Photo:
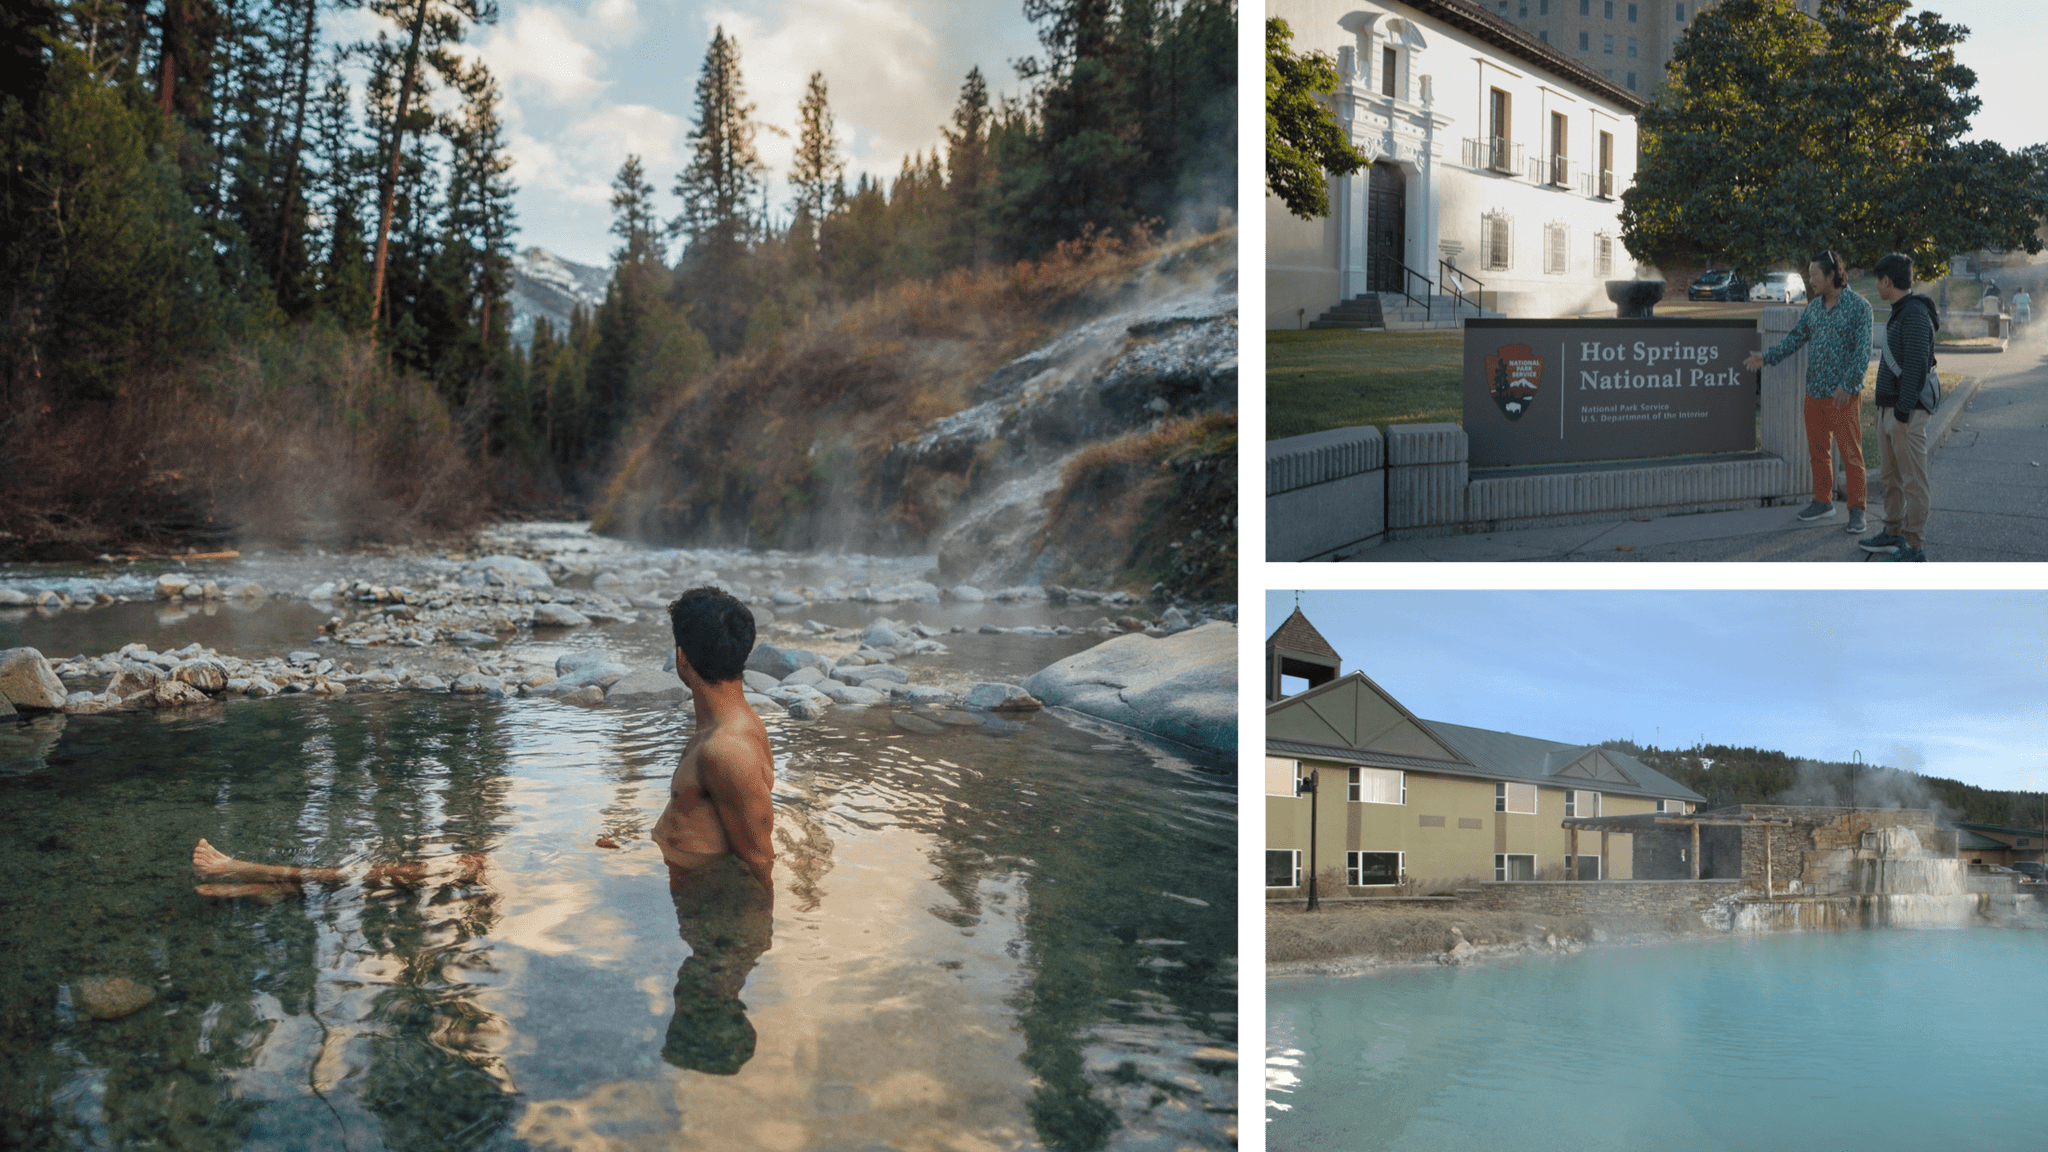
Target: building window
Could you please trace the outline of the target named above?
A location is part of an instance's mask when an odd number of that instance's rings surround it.
[[[1614,19],[1615,13],[1615,7],[1614,0],[1604,0],[1603,10],[1603,15],[1605,19],[1610,20]]]
[[[1527,0],[1520,0],[1519,6],[1518,17],[1524,19],[1528,18],[1529,12]]]
[[[1603,55],[1614,55],[1614,37],[1611,35],[1603,35]]]
[[[1268,757],[1266,761],[1266,792],[1267,796],[1294,797],[1299,794],[1298,782],[1300,777],[1299,760]]]
[[[1550,0],[1539,0],[1539,15],[1545,16],[1549,15],[1550,5]]]
[[[1585,52],[1590,50],[1589,32],[1581,31],[1579,34],[1579,42],[1578,46],[1580,51]]]
[[[1685,814],[1686,808],[1685,802],[1681,800],[1659,800],[1657,810],[1658,814]]]
[[[1633,24],[1638,22],[1638,4],[1631,2],[1628,6],[1628,21]]]
[[[1352,767],[1350,771],[1348,797],[1349,801],[1357,803],[1405,804],[1405,773],[1399,770]]]
[[[1539,30],[1539,40],[1547,44],[1548,42],[1548,32],[1546,28],[1545,30]]]
[[[1553,221],[1545,226],[1545,273],[1552,275],[1565,275],[1568,270],[1568,225],[1559,221]]]
[[[1626,86],[1631,92],[1636,91],[1638,86],[1637,79],[1637,74],[1633,72],[1626,73]]]
[[[1578,867],[1576,879],[1582,881],[1596,881],[1601,879],[1601,858],[1597,855],[1582,855],[1577,857]],[[1565,862],[1569,868],[1571,859],[1568,855]]]
[[[1566,790],[1566,818],[1594,818],[1600,816],[1600,793],[1595,791],[1577,790]]]
[[[1301,884],[1299,850],[1269,850],[1265,852],[1266,888],[1299,888]]]
[[[1498,9],[1499,14],[1504,17],[1507,15],[1509,5],[1507,0],[1499,0]]]
[[[1603,131],[1599,135],[1599,163],[1600,173],[1599,194],[1600,198],[1612,198],[1614,186],[1613,165],[1613,134]]]
[[[1496,88],[1490,90],[1490,127],[1489,167],[1497,171],[1512,171],[1514,161],[1511,148],[1511,98],[1507,92]]]
[[[1613,271],[1613,235],[1605,233],[1597,234],[1599,273],[1603,276],[1610,276]]]
[[[1638,58],[1638,40],[1634,38],[1627,39],[1627,57],[1633,59]]]
[[[1675,4],[1676,23],[1683,25],[1686,21],[1686,6],[1683,2]]]
[[[1524,880],[1534,880],[1536,873],[1536,856],[1532,854],[1495,854],[1494,859],[1494,877],[1496,881]]]
[[[1388,97],[1394,97],[1397,91],[1398,53],[1393,47],[1385,47],[1382,52],[1381,71],[1381,95]]]
[[[1511,217],[1501,211],[1484,214],[1482,221],[1483,264],[1486,270],[1506,270],[1511,268],[1512,232]]]
[[[1402,877],[1402,852],[1347,852],[1347,885],[1354,887],[1398,885]]]
[[[1579,13],[1582,16],[1588,16],[1590,13],[1590,0],[1580,0]]]
[[[1560,187],[1568,186],[1569,181],[1567,152],[1568,130],[1568,117],[1562,113],[1552,112],[1551,117],[1550,158],[1548,183]]]
[[[1496,782],[1495,812],[1535,814],[1537,810],[1537,786],[1532,784]]]

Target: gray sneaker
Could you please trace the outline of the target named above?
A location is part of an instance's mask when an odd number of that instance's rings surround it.
[[[1922,550],[1903,543],[1886,559],[1894,562],[1926,562],[1926,557],[1923,550]]]
[[[1867,552],[1874,554],[1892,553],[1906,542],[1902,537],[1886,532],[1858,541],[1858,546]]]
[[[1862,507],[1851,507],[1849,511],[1848,522],[1844,530],[1850,534],[1859,536],[1867,529],[1865,511]]]
[[[1835,509],[1831,502],[1824,502],[1816,500],[1804,508],[1798,515],[1798,519],[1802,521],[1814,521],[1831,518],[1835,515]]]

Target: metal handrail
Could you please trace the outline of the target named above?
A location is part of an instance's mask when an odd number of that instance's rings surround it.
[[[1440,259],[1439,268],[1442,284],[1446,290],[1462,306],[1469,304],[1482,314],[1485,310],[1483,297],[1484,281],[1472,276]],[[1459,285],[1465,280],[1469,280],[1480,287],[1476,302],[1467,301]]]
[[[1426,309],[1428,306],[1429,288],[1435,287],[1433,282],[1427,277],[1409,268],[1397,259],[1388,255],[1387,260],[1395,267],[1401,269],[1404,274],[1402,282],[1401,294],[1412,304],[1417,304]],[[1421,279],[1426,288],[1424,300],[1418,302],[1413,295],[1408,292],[1407,287],[1409,275]]]

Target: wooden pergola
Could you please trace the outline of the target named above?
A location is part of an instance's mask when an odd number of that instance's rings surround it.
[[[1569,832],[1569,857],[1567,863],[1567,879],[1578,880],[1578,834],[1581,829],[1600,832],[1600,855],[1603,862],[1608,859],[1608,835],[1613,832],[1636,833],[1659,827],[1691,827],[1690,859],[1692,879],[1700,880],[1699,830],[1701,826],[1790,826],[1795,823],[1790,817],[1708,813],[1703,814],[1648,813],[1613,817],[1567,818],[1560,825]],[[1770,839],[1767,831],[1764,838],[1766,897],[1774,896]]]

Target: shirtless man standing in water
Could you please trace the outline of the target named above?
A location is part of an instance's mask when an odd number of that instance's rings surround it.
[[[696,723],[671,780],[669,798],[651,833],[666,862],[682,937],[692,950],[677,974],[675,1009],[661,1055],[673,1065],[718,1075],[733,1075],[753,1054],[756,1036],[738,996],[748,975],[771,943],[773,892],[773,756],[764,725],[745,700],[741,674],[755,642],[754,620],[746,607],[721,589],[702,587],[686,592],[669,606],[678,675],[691,692]],[[203,896],[233,897],[289,890],[304,882],[344,882],[344,870],[268,865],[235,860],[201,839],[191,861]],[[433,882],[473,883],[483,870],[482,856],[462,856],[450,860],[372,865],[363,876],[366,884],[408,887]]]

